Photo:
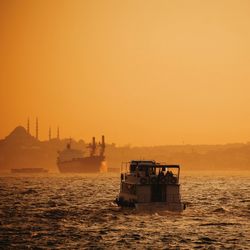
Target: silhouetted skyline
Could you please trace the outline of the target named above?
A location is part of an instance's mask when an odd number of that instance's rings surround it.
[[[214,171],[219,170],[236,171],[249,170],[250,158],[250,143],[243,144],[208,145],[168,145],[145,147],[136,147],[126,146],[120,147],[108,141],[105,154],[107,162],[107,167],[119,170],[120,163],[126,161],[133,159],[149,159],[170,164],[181,164],[183,170],[192,171],[190,170],[201,171]],[[91,155],[87,138],[77,141],[70,138],[64,138],[60,139],[54,138],[48,138],[44,141],[40,141],[33,136],[22,126],[18,126],[8,135],[4,139],[0,140],[0,172],[7,171],[11,168],[30,167],[38,167],[47,168],[53,171],[58,171],[56,164],[56,160],[58,156],[58,151],[64,149],[70,141],[72,148],[83,150],[85,156]]]

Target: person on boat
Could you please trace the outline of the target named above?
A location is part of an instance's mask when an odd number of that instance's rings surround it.
[[[136,171],[136,165],[130,165],[130,172],[132,173]]]
[[[158,176],[159,178],[164,177],[164,172],[160,170]]]
[[[168,170],[166,174],[167,177],[173,177],[173,172]]]

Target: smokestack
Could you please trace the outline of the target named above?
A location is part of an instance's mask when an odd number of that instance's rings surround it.
[[[95,155],[96,150],[96,146],[95,137],[92,137],[92,144],[90,144],[90,154],[91,156]]]
[[[38,118],[36,118],[36,138],[38,141]]]
[[[103,134],[102,136],[102,144],[104,147],[105,143],[105,138]]]
[[[28,116],[27,123],[27,133],[30,134],[30,123],[29,118]]]

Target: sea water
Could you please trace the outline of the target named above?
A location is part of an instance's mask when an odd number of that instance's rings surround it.
[[[56,174],[40,176],[32,175],[28,176],[8,175],[0,176],[0,249],[60,249],[64,248],[71,249],[131,249],[250,249],[250,176],[242,174],[229,176],[217,175],[194,175],[190,174],[181,176],[181,186],[182,200],[188,204],[184,212],[178,213],[163,211],[144,212],[131,209],[119,209],[113,202],[119,191],[119,174],[102,173],[102,174],[68,176]]]

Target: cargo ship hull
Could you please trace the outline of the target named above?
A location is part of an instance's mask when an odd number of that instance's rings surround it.
[[[104,163],[105,159],[105,157],[101,156],[88,156],[90,157],[86,157],[77,159],[73,159],[69,161],[62,161],[64,162],[59,161],[57,162],[58,168],[61,173],[96,173],[100,172],[102,164]]]

